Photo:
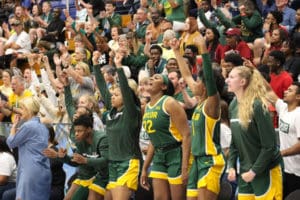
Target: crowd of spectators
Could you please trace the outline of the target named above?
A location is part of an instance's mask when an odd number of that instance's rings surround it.
[[[217,119],[216,124],[220,131],[205,130],[205,134],[220,134],[206,140],[204,144],[216,149],[215,153],[205,151],[204,155],[213,159],[229,158],[229,170],[218,169],[218,173],[227,173],[233,189],[230,198],[249,192],[257,196],[262,195],[255,184],[250,192],[244,184],[257,181],[265,172],[278,173],[281,158],[284,162],[283,173],[283,198],[300,188],[300,25],[300,3],[296,0],[161,0],[124,1],[123,4],[132,6],[128,15],[120,15],[116,9],[116,0],[75,0],[76,13],[73,17],[67,8],[52,7],[51,1],[14,1],[6,0],[1,7],[12,11],[1,22],[0,37],[0,199],[97,199],[156,199],[163,198],[182,199],[185,194],[185,186],[188,185],[188,199],[195,199],[194,190],[199,188],[197,195],[207,199],[215,199],[220,191],[219,186],[211,186],[200,178],[196,188],[189,186],[186,174],[179,170],[187,170],[194,161],[190,160],[187,166],[188,151],[195,156],[204,156],[200,153],[193,154],[198,139],[190,141],[189,135],[195,135],[194,125],[197,112],[208,120]],[[151,168],[164,171],[158,164],[159,151],[177,149],[182,144],[181,152],[175,156],[182,155],[176,175],[169,171],[166,177],[151,171],[149,176],[153,178],[153,195],[145,176]],[[246,137],[237,138],[236,132],[249,135],[254,132],[251,152],[257,153],[253,147],[262,148],[267,164],[257,163],[264,161],[259,152],[256,160],[243,151],[249,143],[239,150],[238,146]],[[65,196],[61,189],[66,176],[61,169],[63,163],[78,167],[74,180]],[[176,140],[162,138],[158,140],[153,134],[167,116],[170,121],[170,130],[163,129]],[[268,135],[261,136],[259,127],[257,131],[248,131],[254,126],[251,121],[257,120],[255,115],[260,115],[259,122],[265,118],[267,122],[261,127],[270,130]],[[67,132],[67,144],[74,152],[73,156],[64,148],[57,148],[60,131]],[[211,70],[217,87],[223,84],[224,88],[217,92],[206,78],[207,70]],[[236,157],[249,159],[245,165],[245,160],[240,160],[241,171],[234,165]],[[154,117],[150,112],[161,106],[164,113]],[[241,120],[240,130],[236,131],[236,117]],[[239,192],[235,192],[237,174],[239,181]],[[246,80],[237,86],[236,77]],[[179,130],[180,136],[174,134],[173,125]],[[268,152],[274,151],[271,157],[268,166]],[[247,108],[243,115],[237,108]],[[161,144],[176,141],[174,146]],[[143,169],[139,185],[139,168]],[[273,147],[273,139],[280,151]],[[273,126],[267,124],[269,117]],[[226,165],[219,160],[221,167]],[[183,179],[177,179],[180,173]],[[252,89],[253,95],[247,93]],[[252,84],[255,78],[257,85]],[[4,137],[8,137],[6,145]],[[169,84],[172,90],[169,94]],[[166,97],[172,96],[172,101]]]

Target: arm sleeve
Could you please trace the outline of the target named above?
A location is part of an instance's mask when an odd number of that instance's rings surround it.
[[[66,109],[69,116],[69,118],[72,122],[73,119],[73,116],[75,112],[75,107],[72,96],[71,92],[70,85],[66,86],[65,86],[64,90],[65,102]]]
[[[146,62],[148,61],[148,57],[144,55],[138,56],[131,55],[127,56],[128,57],[122,59],[122,65],[129,66],[130,69],[133,70],[138,70],[144,66],[145,66]],[[136,68],[138,69],[133,69]]]
[[[229,170],[231,168],[232,168],[236,169],[236,165],[238,156],[238,150],[237,150],[233,141],[232,139],[231,142],[229,150],[228,165]]]
[[[207,19],[203,10],[204,9],[199,9],[198,11],[198,15],[200,20],[206,28],[216,28],[217,26],[216,24],[211,22],[208,20]]]
[[[203,65],[203,70],[205,79],[205,83],[207,90],[207,92],[208,96],[212,96],[216,94],[217,92],[217,90],[213,73],[212,65],[211,64],[210,55],[207,53],[203,54],[202,53]]]
[[[252,18],[249,18],[246,16],[241,17],[243,22],[244,22],[245,26],[250,29],[253,30],[260,27],[262,23],[262,19],[260,15],[257,12],[255,15],[255,13],[250,17]]]
[[[111,109],[111,103],[110,98],[111,100],[111,95],[106,85],[103,75],[100,70],[100,65],[96,65],[92,68],[94,68],[94,70],[96,81],[97,86],[99,89],[105,105],[108,110]]]
[[[25,124],[21,126],[19,130],[18,129],[15,135],[9,135],[6,142],[7,142],[7,144],[10,148],[14,148],[19,146],[24,143],[27,142],[29,137],[31,137],[31,127],[29,127]]]
[[[120,83],[120,86],[123,98],[124,106],[125,109],[129,111],[128,114],[135,119],[138,113],[136,108],[136,104],[134,101],[133,93],[130,88],[128,84],[128,82],[123,70],[123,68],[118,68],[117,71]]]
[[[276,152],[276,143],[275,130],[274,130],[272,121],[269,113],[263,110],[262,106],[263,105],[259,104],[258,105],[254,105],[254,112],[253,117],[257,127],[259,134],[260,138],[261,149],[259,154],[255,162],[252,167],[252,170],[257,174],[261,174],[267,167],[272,161],[273,155],[274,157],[274,152]]]
[[[99,152],[101,156],[98,158],[88,158],[87,160],[87,164],[96,168],[103,168],[107,167],[108,159],[108,142],[107,137],[101,137],[98,143],[98,147],[97,147]]]
[[[219,20],[221,23],[222,24],[224,25],[226,29],[233,27],[235,27],[236,26],[234,22],[228,19],[218,7],[215,11],[216,16]]]

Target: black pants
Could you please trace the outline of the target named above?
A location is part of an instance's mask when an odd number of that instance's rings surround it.
[[[284,198],[289,194],[294,191],[298,189],[300,189],[300,177],[293,174],[290,174],[285,172],[284,174],[284,178],[283,191]]]

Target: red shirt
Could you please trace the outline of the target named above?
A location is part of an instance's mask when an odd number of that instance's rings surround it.
[[[281,72],[281,73],[277,75],[278,74],[272,73],[270,74],[271,82],[270,80],[270,85],[275,93],[281,100],[283,97],[284,91],[288,89],[288,87],[292,84],[293,80],[291,76],[288,72],[284,71]]]
[[[241,57],[251,60],[252,57],[251,50],[245,41],[241,41],[236,45],[235,49],[231,48],[229,45],[225,45],[223,48],[222,54],[221,58],[224,59],[226,52],[234,51],[238,53]]]

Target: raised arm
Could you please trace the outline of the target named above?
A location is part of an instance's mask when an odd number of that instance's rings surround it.
[[[203,65],[203,72],[205,79],[205,84],[207,96],[207,101],[204,108],[205,113],[209,116],[216,119],[219,118],[221,109],[220,106],[220,98],[218,93],[214,76],[210,57],[209,53],[206,46],[205,40],[201,35],[194,43],[198,43],[200,48],[200,51],[202,55]]]
[[[136,115],[140,113],[138,112],[137,111],[137,106],[134,99],[133,93],[130,88],[128,84],[128,81],[124,73],[121,62],[122,62],[123,57],[120,52],[119,54],[117,51],[114,61],[117,68],[117,73],[119,78],[121,93],[122,93],[124,105],[125,109],[129,110],[129,115],[130,115],[134,118],[136,118]]]
[[[101,64],[96,64],[98,63],[98,59],[100,56],[100,52],[96,51],[93,54],[93,65],[94,63],[93,69],[96,80],[97,87],[98,87],[102,97],[105,105],[107,109],[110,109],[111,107],[111,95],[105,81],[102,73],[100,69],[102,68]]]

